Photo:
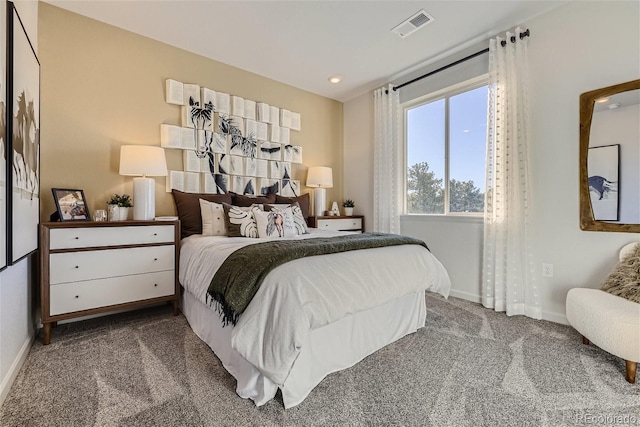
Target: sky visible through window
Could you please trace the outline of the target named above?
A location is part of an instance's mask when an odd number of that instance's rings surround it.
[[[487,123],[487,103],[488,89],[487,85],[450,97],[450,136],[450,178],[459,181],[473,181],[474,185],[484,194],[485,188],[485,163]],[[429,170],[435,172],[437,179],[444,179],[445,173],[445,100],[442,99],[408,110],[407,131],[407,167],[422,162],[428,162]]]

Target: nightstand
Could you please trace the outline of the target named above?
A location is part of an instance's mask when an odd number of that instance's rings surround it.
[[[163,302],[173,302],[174,316],[178,314],[179,291],[178,274],[180,221],[130,221],[110,222],[70,221],[66,222],[45,222],[40,225],[40,282],[42,321],[44,329],[43,344],[49,345],[52,325],[58,321],[111,311]]]
[[[327,230],[340,231],[357,231],[364,232],[364,215],[355,215],[353,216],[329,216],[309,217],[309,223],[310,227]]]

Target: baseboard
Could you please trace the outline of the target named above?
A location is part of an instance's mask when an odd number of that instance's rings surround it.
[[[455,290],[456,289],[451,289],[450,292],[450,296],[466,300],[472,302],[477,303],[481,303],[481,298],[479,295],[467,292]]]
[[[567,325],[569,325],[569,323],[567,319],[565,314],[555,313],[543,311],[542,314],[542,319],[545,320],[556,323]]]
[[[544,311],[542,313],[542,319],[548,321],[565,325],[569,325],[565,314],[561,313],[556,313]],[[481,303],[481,298],[479,295],[467,292],[451,289],[450,296],[466,300],[472,302],[477,303]]]
[[[14,361],[8,371],[6,376],[0,384],[0,406],[2,405],[12,386],[19,372],[25,361],[35,339],[35,335],[28,336]]]

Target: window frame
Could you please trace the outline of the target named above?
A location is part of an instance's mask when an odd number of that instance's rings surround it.
[[[400,105],[403,113],[403,175],[403,215],[419,216],[466,217],[476,218],[484,216],[484,212],[450,212],[450,191],[449,187],[450,161],[450,140],[449,99],[454,96],[485,86],[489,86],[489,74],[487,73],[481,75],[456,84],[405,102]],[[408,110],[430,103],[435,102],[442,99],[445,99],[445,162],[444,187],[445,191],[444,198],[444,213],[408,213],[407,187],[408,147]]]

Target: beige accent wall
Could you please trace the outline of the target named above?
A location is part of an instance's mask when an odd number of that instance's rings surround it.
[[[333,168],[334,187],[327,190],[327,202],[343,199],[343,108],[342,103],[224,64],[40,2],[39,17],[39,34],[41,73],[41,217],[46,221],[55,208],[50,189],[55,187],[84,189],[91,212],[104,207],[107,199],[113,193],[132,193],[132,178],[118,175],[120,146],[132,144],[160,145],[160,123],[180,124],[180,107],[165,103],[165,79],[170,78],[186,83],[191,83],[298,112],[302,118],[302,131],[291,131],[291,144],[303,146],[303,165],[293,164],[293,178],[301,181],[303,192],[311,191],[305,186],[307,166],[329,166]],[[156,182],[156,215],[172,215],[176,210],[171,195],[165,192],[165,177],[157,177]],[[181,150],[166,150],[168,168],[182,170]],[[305,73],[304,64],[300,64],[300,72]],[[218,43],[230,42],[224,40],[212,41]]]

